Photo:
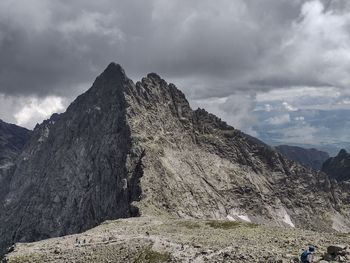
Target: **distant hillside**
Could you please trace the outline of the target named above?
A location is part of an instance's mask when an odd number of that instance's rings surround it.
[[[346,150],[342,149],[338,154],[336,157],[330,158],[323,164],[322,171],[326,173],[330,176],[338,180],[338,181],[342,181],[350,179],[350,155]]]
[[[15,156],[19,154],[25,144],[28,140],[30,135],[30,131],[22,127],[16,126],[17,125],[7,123],[0,120],[0,169],[7,167],[11,163]]]
[[[21,127],[11,124],[4,122],[0,119],[0,200],[4,198],[9,185],[13,170],[15,166],[15,161],[18,156],[29,139],[31,131]],[[2,202],[0,201],[0,211],[2,211]]]
[[[288,158],[306,166],[308,166],[317,170],[319,170],[322,168],[322,164],[330,157],[328,153],[313,148],[311,149],[306,149],[301,147],[295,146],[283,145],[282,145],[275,147],[277,150]]]

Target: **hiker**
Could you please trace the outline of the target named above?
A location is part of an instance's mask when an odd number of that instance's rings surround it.
[[[313,255],[315,252],[315,248],[314,246],[310,246],[305,250],[304,250],[300,257],[301,262],[304,263],[312,263],[313,261]]]

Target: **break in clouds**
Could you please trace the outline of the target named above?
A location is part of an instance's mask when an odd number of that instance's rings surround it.
[[[292,143],[316,145],[349,141],[346,131],[350,126],[350,90],[350,3],[346,0],[232,0],[204,1],[165,0],[91,1],[1,0],[0,8],[0,118],[30,128],[54,112],[63,110],[76,96],[90,87],[95,77],[113,60],[124,67],[129,77],[136,81],[149,72],[156,72],[169,81],[174,83],[186,93],[193,107],[203,107],[218,115],[234,126],[273,144]],[[344,128],[334,131],[342,122]],[[330,121],[324,116],[335,116]]]

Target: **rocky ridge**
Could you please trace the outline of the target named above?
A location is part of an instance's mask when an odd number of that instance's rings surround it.
[[[323,163],[330,157],[328,153],[313,148],[309,149],[301,148],[303,147],[284,145],[280,145],[275,147],[277,151],[286,156],[288,159],[293,160],[301,164],[312,168],[316,170],[321,170]]]
[[[260,141],[235,129],[203,109],[192,110],[183,93],[172,84],[168,83],[153,72],[135,84],[128,78],[120,65],[112,63],[96,80],[91,88],[75,100],[63,114],[56,114],[36,127],[30,140],[18,159],[5,197],[0,202],[4,207],[0,217],[0,247],[4,248],[14,242],[26,242],[80,232],[93,227],[108,219],[112,219],[136,216],[154,216],[241,221],[266,224],[271,226],[308,228],[312,230],[333,231],[350,231],[348,192],[325,174],[317,172],[293,162]]]

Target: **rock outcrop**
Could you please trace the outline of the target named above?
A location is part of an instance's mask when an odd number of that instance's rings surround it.
[[[301,148],[303,147],[284,145],[280,145],[275,147],[277,151],[284,155],[288,158],[297,162],[301,164],[312,168],[316,170],[321,170],[323,163],[330,157],[328,153],[323,151],[318,150],[313,148],[309,149]]]
[[[260,141],[235,129],[203,109],[192,110],[183,93],[174,86],[152,73],[135,84],[129,79],[119,65],[112,63],[96,80],[91,88],[72,103],[64,114],[56,114],[35,128],[31,139],[17,160],[7,196],[0,200],[4,208],[0,216],[0,232],[2,249],[15,241],[31,241],[83,231],[97,225],[107,219],[145,215],[190,218],[238,220],[287,227],[300,227],[327,231],[340,230],[349,230],[349,210],[343,190],[325,174],[316,172],[288,159]]]
[[[350,154],[344,149],[342,149],[338,154],[336,157],[329,158],[327,161],[325,161],[322,167],[322,171],[329,175],[330,177],[334,178],[338,181],[345,181],[350,179]]]

